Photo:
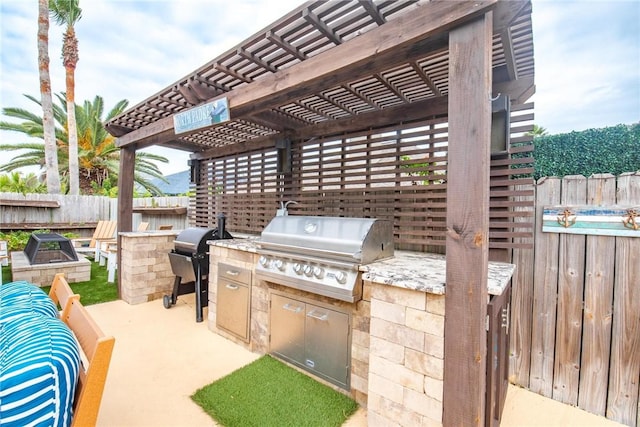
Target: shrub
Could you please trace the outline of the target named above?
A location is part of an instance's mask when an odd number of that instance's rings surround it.
[[[546,176],[582,175],[587,177],[593,174],[604,173],[610,173],[616,175],[626,172],[634,172],[640,170],[640,123],[630,125],[620,125],[598,129],[589,129],[584,131],[538,137],[534,140],[535,179]]]
[[[32,233],[49,233],[52,231],[44,229],[39,230],[31,231],[22,231],[0,232],[0,240],[7,241],[7,247],[8,251],[23,251]],[[63,236],[70,239],[73,238],[78,237],[75,233],[62,233]]]

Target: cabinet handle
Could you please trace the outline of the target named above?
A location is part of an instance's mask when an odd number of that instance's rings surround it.
[[[232,284],[226,284],[225,288],[232,290],[238,290],[239,288],[239,286]]]
[[[327,313],[323,313],[317,314],[319,313],[315,310],[313,310],[308,313],[307,312],[307,316],[321,321],[326,321],[328,317]]]
[[[232,276],[238,276],[240,274],[239,271],[235,270],[227,270],[226,273],[227,275]]]
[[[295,306],[288,303],[286,303],[282,308],[286,310],[291,311],[295,313],[300,313],[298,312],[302,311],[302,307],[298,306]]]

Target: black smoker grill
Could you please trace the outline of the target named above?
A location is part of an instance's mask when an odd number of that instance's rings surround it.
[[[172,295],[163,296],[163,306],[168,309],[177,302],[177,296],[195,292],[196,300],[196,322],[203,322],[203,307],[208,305],[208,287],[209,257],[207,241],[234,238],[224,229],[224,221],[219,218],[219,229],[197,228],[188,228],[179,233],[174,242],[174,249],[168,254],[172,270],[175,277]],[[223,230],[218,234],[218,229]]]
[[[41,264],[78,261],[77,254],[70,240],[57,233],[32,233],[25,247],[24,252],[28,259],[31,265],[37,264]]]

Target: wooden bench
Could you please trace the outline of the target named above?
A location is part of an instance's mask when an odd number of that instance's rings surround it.
[[[74,400],[72,426],[92,426],[96,423],[115,341],[115,337],[105,335],[85,308],[80,302],[80,296],[74,293],[65,278],[63,274],[57,274],[54,279],[49,294],[50,298],[62,308],[60,318],[73,332],[80,346],[82,365],[80,371]]]
[[[60,202],[55,200],[22,200],[4,199],[0,199],[0,206],[28,207],[45,208],[60,208]]]
[[[82,370],[81,368],[74,401],[72,426],[92,426],[96,424],[107,375],[115,341],[115,337],[105,335],[85,308],[78,299],[69,299],[70,306],[63,320],[74,333],[84,354]]]
[[[68,311],[71,306],[68,302],[72,299],[80,299],[80,295],[73,292],[70,286],[65,278],[63,273],[59,273],[55,275],[49,292],[49,296],[53,302],[59,306],[61,310],[60,318],[64,320]]]

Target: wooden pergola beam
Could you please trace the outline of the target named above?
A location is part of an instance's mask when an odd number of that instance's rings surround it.
[[[481,15],[494,6],[497,0],[458,2],[430,2],[417,9],[413,13],[402,16],[362,35],[286,69],[282,70],[225,94],[228,99],[231,117],[237,119],[282,105],[329,88],[371,75],[371,71],[378,70],[416,58],[439,47],[446,39],[433,38],[468,20]],[[159,144],[176,139],[172,117],[167,117],[118,138],[117,146],[122,147],[135,143],[145,146]],[[215,64],[215,68],[229,70],[219,64]]]
[[[287,137],[294,139],[304,139],[316,136],[331,136],[353,131],[362,130],[371,127],[371,123],[376,123],[377,126],[384,126],[402,121],[409,122],[435,116],[447,114],[447,97],[439,97],[417,102],[409,105],[402,105],[379,111],[375,111],[331,121],[327,121],[297,129],[288,131],[284,133]],[[223,157],[240,153],[244,153],[274,147],[276,139],[283,138],[283,133],[259,138],[225,147],[220,147],[192,154],[191,159],[207,159],[213,157]]]

